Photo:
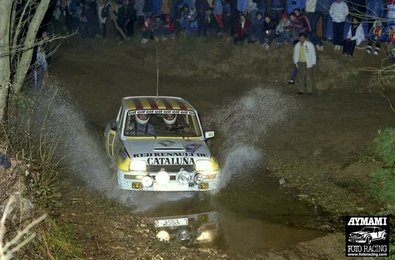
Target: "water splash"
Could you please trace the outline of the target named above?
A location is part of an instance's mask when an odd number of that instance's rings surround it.
[[[111,166],[104,152],[103,141],[103,136],[95,133],[86,122],[80,107],[76,106],[69,98],[67,94],[49,90],[40,94],[33,107],[36,125],[45,125],[49,138],[61,135],[61,140],[58,155],[63,158],[63,163],[72,173],[81,178],[91,187],[103,193],[108,197],[118,201],[124,205],[129,207],[135,212],[142,212],[153,209],[166,202],[177,201],[193,197],[194,193],[156,193],[144,193],[119,190],[116,179],[116,170]],[[274,90],[259,87],[249,91],[243,96],[218,109],[208,120],[219,132],[225,141],[221,146],[221,158],[224,173],[220,186],[223,187],[242,170],[250,169],[258,166],[263,160],[263,152],[261,148],[262,139],[268,128],[276,122],[284,119],[288,111],[293,105],[293,101]],[[41,132],[37,129],[36,137]]]
[[[280,91],[267,87],[259,86],[250,90],[244,95],[238,99],[233,100],[226,105],[217,109],[215,113],[208,118],[206,120],[210,127],[218,130],[220,138],[224,140],[221,144],[219,157],[223,170],[220,187],[225,187],[228,182],[233,178],[238,178],[237,174],[263,164],[264,156],[264,152],[263,148],[265,136],[270,127],[279,122],[285,120],[290,111],[295,111],[297,106],[296,101],[290,97],[283,95]]]

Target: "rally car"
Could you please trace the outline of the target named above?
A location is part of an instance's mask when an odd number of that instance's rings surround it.
[[[386,238],[386,231],[379,227],[364,227],[359,231],[350,233],[349,238],[349,242],[358,243],[365,243],[369,245],[372,241],[381,240],[385,240]]]
[[[107,154],[117,162],[117,175],[120,188],[126,190],[153,191],[211,191],[217,189],[221,171],[217,161],[212,155],[205,141],[215,136],[213,131],[203,132],[198,113],[188,102],[181,98],[162,96],[157,97],[145,96],[127,97],[122,99],[122,104],[116,119],[108,124],[105,131],[105,142]]]

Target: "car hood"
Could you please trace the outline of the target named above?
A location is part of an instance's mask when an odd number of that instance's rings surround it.
[[[201,159],[206,159],[211,158],[211,153],[205,142],[201,140],[174,140],[168,139],[166,140],[132,140],[124,141],[124,146],[131,159],[138,158],[145,159],[148,164],[158,165],[169,164],[194,164],[194,161]],[[177,158],[177,160],[169,160],[169,158]]]

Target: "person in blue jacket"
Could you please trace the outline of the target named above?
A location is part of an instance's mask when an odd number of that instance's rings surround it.
[[[301,10],[305,8],[305,0],[287,0],[287,8],[286,8],[288,15],[296,9],[300,9]]]

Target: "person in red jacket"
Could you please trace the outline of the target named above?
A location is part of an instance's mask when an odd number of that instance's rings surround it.
[[[169,38],[174,39],[175,37],[175,24],[172,19],[170,15],[165,15],[164,21],[165,19],[164,26],[165,27],[164,36],[165,38]]]
[[[247,19],[246,18],[244,14],[241,14],[240,17],[239,22],[236,29],[236,32],[233,39],[235,44],[242,43],[242,42],[250,37],[251,22]]]

